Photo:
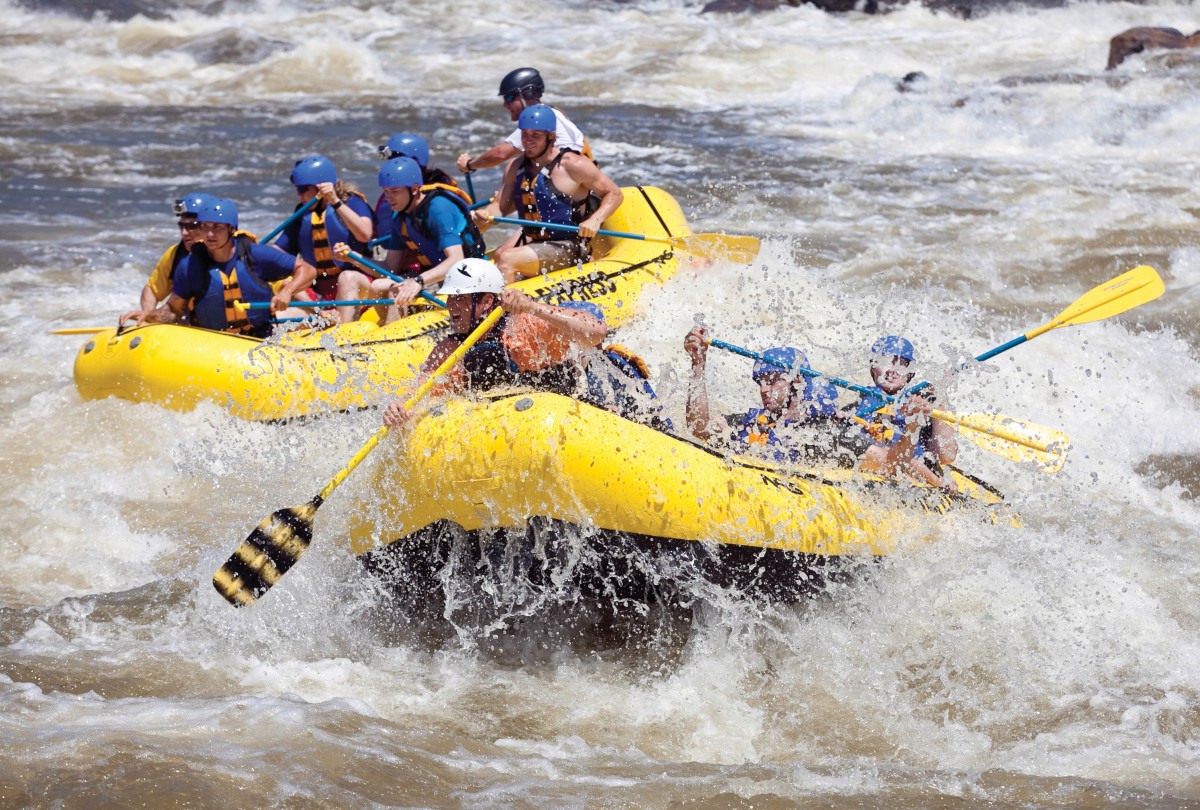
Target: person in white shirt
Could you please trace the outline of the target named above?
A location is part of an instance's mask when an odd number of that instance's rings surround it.
[[[540,104],[545,86],[540,73],[533,67],[522,67],[509,72],[500,83],[499,93],[512,121],[516,122],[527,107]],[[457,168],[462,172],[466,173],[499,165],[522,153],[521,132],[518,128],[505,140],[476,157],[467,152],[460,154],[456,162]],[[558,108],[554,108],[556,119],[556,144],[559,148],[578,152],[590,160],[594,160],[590,147],[582,131]]]

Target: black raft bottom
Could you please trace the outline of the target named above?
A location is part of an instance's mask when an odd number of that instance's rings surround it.
[[[536,517],[522,530],[465,531],[453,523],[438,522],[411,536],[372,550],[360,558],[383,597],[383,606],[409,628],[422,627],[422,635],[469,632],[478,637],[511,633],[530,623],[585,627],[584,635],[601,636],[612,630],[627,647],[632,630],[657,636],[672,635],[689,622],[696,606],[751,601],[757,605],[793,603],[824,592],[830,583],[846,579],[872,562],[871,556],[828,557],[741,546],[698,543],[584,528]]]

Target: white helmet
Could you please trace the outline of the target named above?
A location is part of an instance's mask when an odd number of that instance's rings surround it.
[[[456,262],[448,271],[438,293],[444,296],[477,293],[490,293],[499,294],[504,286],[504,280],[497,266],[491,261],[480,258],[466,258]]]

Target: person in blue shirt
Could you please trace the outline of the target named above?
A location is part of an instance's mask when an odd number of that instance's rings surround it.
[[[839,418],[836,404],[837,390],[826,381],[804,375],[797,370],[809,368],[807,359],[801,351],[792,347],[778,347],[767,350],[753,367],[752,377],[758,388],[763,407],[727,416],[723,422],[711,418],[705,376],[709,333],[705,326],[696,326],[685,336],[684,347],[691,360],[692,371],[686,411],[688,427],[697,438],[704,440],[718,440],[731,445],[741,452],[753,452],[780,462],[794,462],[818,454],[818,448],[800,441],[791,434],[795,428],[824,425]]]
[[[135,313],[139,323],[184,322],[207,329],[264,337],[270,333],[273,315],[285,311],[294,295],[308,288],[316,274],[315,268],[302,259],[269,246],[259,245],[246,236],[237,234],[238,212],[236,205],[227,199],[213,197],[198,206],[196,215],[203,241],[194,244],[189,255],[177,268],[171,293],[163,307],[152,311]],[[254,302],[270,302],[270,309],[244,309],[237,305]],[[286,280],[276,292],[270,282]]]
[[[393,219],[383,264],[391,272],[406,279],[398,285],[382,279],[371,282],[371,289],[394,296],[396,308],[408,307],[423,289],[433,288],[441,283],[450,267],[464,258],[482,258],[485,253],[484,239],[469,216],[469,204],[464,197],[445,189],[425,187],[422,169],[411,157],[396,157],[385,162],[379,172],[378,179],[390,206],[397,215]],[[344,257],[348,247],[340,243],[334,247],[335,256]],[[397,316],[389,307],[388,319]],[[411,266],[415,258],[415,269],[404,269]]]
[[[378,152],[384,161],[399,157],[410,157],[416,160],[422,171],[424,185],[429,186],[439,185],[460,193],[458,182],[442,169],[430,166],[430,148],[426,139],[419,135],[407,132],[394,133],[385,144],[378,146]],[[388,203],[385,195],[381,193],[375,205],[375,236],[380,237],[390,234],[393,211]]]

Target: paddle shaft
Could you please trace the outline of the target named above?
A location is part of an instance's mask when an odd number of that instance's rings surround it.
[[[1115,315],[1157,298],[1166,290],[1155,269],[1144,265],[1129,271],[1090,290],[1048,322],[1018,337],[997,346],[975,357],[975,362],[982,362],[1057,328],[1091,322]],[[903,394],[919,391],[930,385],[929,381],[924,381],[906,390]],[[958,371],[966,367],[966,363],[959,365]]]
[[[350,250],[347,255],[349,259],[361,266],[365,267],[399,283],[404,283],[409,280],[396,275],[385,268],[372,261],[356,251]],[[422,289],[417,296],[440,307],[445,308],[445,302]]]
[[[251,605],[277,582],[306,551],[312,540],[315,515],[318,509],[347,476],[355,469],[390,431],[386,424],[374,434],[345,466],[314,498],[304,505],[278,510],[265,518],[237,548],[213,576],[213,587],[231,604],[238,607]],[[503,309],[497,308],[471,334],[421,385],[406,401],[404,407],[409,409],[432,388],[438,378],[452,367],[503,315]]]
[[[404,403],[405,410],[409,410],[431,390],[441,376],[457,364],[466,353],[481,339],[485,336],[504,314],[502,307],[497,307],[485,319],[463,342],[454,352],[447,357]],[[373,435],[321,491],[317,497],[321,503],[328,497],[379,443],[388,433],[390,429],[385,425]]]
[[[260,244],[268,244],[284,231],[288,227],[301,216],[309,212],[319,202],[319,197],[316,196],[304,204],[265,237],[261,240]]]
[[[898,401],[897,397],[835,377],[803,367],[793,369],[770,360],[758,353],[718,340],[710,340],[710,345],[739,355],[775,366],[783,370],[797,372],[812,378],[823,378],[835,385],[867,396],[883,398],[885,401],[881,408],[893,404]],[[1039,442],[990,425],[985,429],[971,423],[970,417],[961,417],[941,410],[931,410],[931,416],[936,419],[953,424],[967,430],[981,432],[1043,452],[1048,452],[1053,441]]]
[[[52,330],[48,334],[55,335],[90,335],[105,331],[111,327],[77,327],[73,328],[67,328]]]
[[[508,217],[495,216],[490,218],[494,222],[517,225],[528,227],[577,233],[579,229],[578,225],[573,225],[534,221]],[[678,237],[657,237],[634,233],[606,230],[597,230],[596,234],[611,237],[672,244],[682,240]]]
[[[835,385],[868,396],[881,396],[880,392],[851,382],[803,367],[792,369],[774,362],[755,352],[720,340],[713,339],[709,341],[712,346],[789,371],[796,372],[812,378],[824,378]]]
[[[293,301],[289,303],[289,307],[306,308],[319,308],[341,306],[385,306],[395,304],[394,299],[354,299],[319,301]],[[242,309],[267,309],[271,307],[271,302],[250,302],[243,305]]]

